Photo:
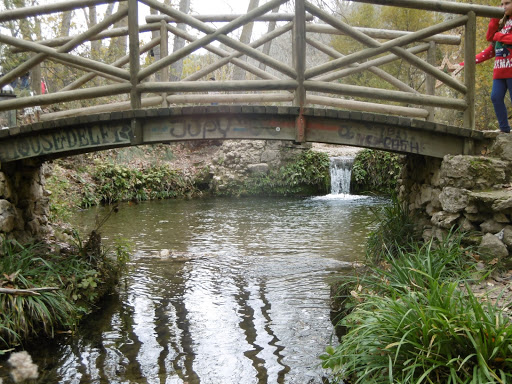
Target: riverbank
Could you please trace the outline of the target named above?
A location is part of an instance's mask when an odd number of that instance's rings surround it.
[[[413,228],[405,211],[394,201],[394,208],[385,209],[378,228],[370,236],[367,248],[367,260],[355,274],[343,277],[332,289],[339,317],[336,322],[340,340],[337,346],[328,346],[322,356],[323,366],[331,370],[334,382],[411,383],[424,382],[463,383],[503,383],[512,379],[512,361],[509,354],[512,349],[512,271],[482,260],[463,232],[453,231],[441,241],[434,239],[426,243],[420,241],[412,231],[402,229]],[[382,247],[383,244],[395,244],[395,247]]]

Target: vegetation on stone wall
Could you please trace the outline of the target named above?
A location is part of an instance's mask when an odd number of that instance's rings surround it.
[[[104,164],[97,163],[92,170],[92,177],[95,182],[95,186],[94,190],[90,191],[95,197],[85,197],[84,205],[92,205],[95,200],[100,203],[107,204],[123,201],[141,201],[172,198],[184,196],[195,192],[194,182],[181,173],[171,169],[168,165],[154,165],[140,169],[111,163]]]
[[[57,251],[44,244],[24,246],[15,241],[3,239],[0,251],[0,269],[2,273],[0,282],[0,353],[19,344],[23,344],[33,338],[43,336],[52,337],[59,331],[73,329],[84,315],[90,312],[94,304],[106,293],[113,289],[125,267],[128,260],[128,248],[125,243],[119,242],[110,251],[101,247],[101,237],[94,231],[86,242],[82,242],[76,232],[74,235],[75,243],[68,248]]]
[[[375,150],[366,149],[361,151],[356,155],[352,169],[351,192],[355,194],[369,193],[386,194],[391,194],[395,191],[397,183],[402,167],[400,155],[388,152]]]
[[[329,159],[328,154],[307,150],[298,155],[294,161],[287,165],[276,169],[272,169],[267,173],[254,175],[239,183],[235,183],[226,190],[219,193],[226,196],[288,196],[292,195],[301,196],[308,196],[328,193],[330,188]]]
[[[473,247],[464,245],[464,234],[453,230],[443,241],[435,240],[424,243],[413,242],[413,236],[404,236],[402,231],[389,231],[390,221],[395,221],[394,229],[404,217],[402,208],[398,207],[382,214],[389,219],[381,222],[373,235],[391,247],[379,247],[380,257],[369,255],[367,262],[368,268],[358,276],[344,277],[338,293],[338,299],[344,303],[344,316],[336,325],[344,331],[338,346],[329,346],[321,357],[324,367],[331,370],[334,382],[377,383],[502,383],[512,381],[512,361],[509,356],[512,349],[512,326],[509,316],[500,306],[499,299],[495,302],[485,297],[478,297],[472,291],[471,283],[485,276],[487,272],[476,268],[477,253]]]

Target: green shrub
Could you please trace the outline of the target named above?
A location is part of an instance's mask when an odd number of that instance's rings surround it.
[[[126,166],[107,163],[97,163],[94,168],[93,173],[93,178],[96,184],[94,193],[99,201],[103,203],[110,204],[122,201],[142,201],[156,199],[174,198],[195,191],[193,183],[189,178],[165,165],[154,165],[147,168],[139,169],[131,168]]]
[[[396,190],[397,181],[402,168],[401,160],[401,156],[390,152],[366,149],[359,152],[355,157],[352,170],[351,185],[350,189],[352,193],[369,193],[390,194]]]
[[[329,193],[330,187],[330,175],[329,170],[330,162],[327,154],[308,150],[298,155],[294,161],[287,165],[275,170],[271,170],[268,174],[255,176],[248,179],[243,183],[238,185],[232,185],[229,190],[221,192],[225,195],[246,196],[262,195],[269,196],[284,196],[297,195],[306,196]]]
[[[423,289],[391,296],[361,295],[363,302],[342,321],[349,331],[342,339],[339,347],[329,349],[323,357],[325,368],[331,368],[339,379],[350,377],[356,383],[488,383],[503,383],[512,381],[512,324],[507,316],[494,305],[481,303],[469,290],[465,294],[458,289],[458,282],[440,282],[432,280],[428,290]]]
[[[346,378],[358,383],[502,383],[512,381],[512,323],[507,315],[497,306],[489,302],[485,304],[473,295],[469,286],[461,281],[470,279],[475,273],[472,247],[463,247],[464,233],[453,232],[442,242],[434,240],[422,245],[411,246],[409,252],[402,249],[395,253],[387,252],[384,256],[380,267],[372,266],[369,275],[351,279],[352,290],[348,289],[352,309],[337,325],[345,328],[346,332],[336,347],[329,346],[321,357],[324,367],[331,369],[337,383]]]

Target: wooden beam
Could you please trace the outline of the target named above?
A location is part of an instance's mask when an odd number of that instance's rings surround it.
[[[353,68],[358,70],[350,73],[362,72],[365,69],[381,78],[398,89],[403,91],[416,93],[417,91],[390,74],[381,69],[371,65],[366,65],[363,69],[359,68],[362,67],[360,63],[356,63],[349,65]],[[305,42],[334,58],[339,58],[345,56],[334,49],[320,42],[307,37]],[[340,71],[338,71],[333,74],[326,75],[321,78],[317,78],[314,80],[323,81],[329,81],[338,79],[347,75],[339,76]],[[398,57],[394,55],[391,55],[395,61]],[[368,64],[369,62],[364,63]]]
[[[297,86],[297,81],[293,80],[247,80],[245,81],[214,81],[176,82],[142,83],[137,86],[138,91],[146,93],[153,92],[167,92],[171,93],[180,92],[201,92],[244,91],[260,91],[283,90],[294,90]]]
[[[126,111],[131,109],[131,101],[124,101],[126,102],[121,102],[105,104],[82,108],[65,110],[57,112],[47,113],[40,115],[40,121],[48,121],[70,117],[81,116],[86,116],[94,114],[122,111]],[[142,107],[152,107],[162,105],[162,96],[152,96],[152,97],[141,98]]]
[[[69,84],[58,92],[62,91],[66,91],[76,89],[85,84],[89,81],[93,79],[97,76],[105,76],[103,73],[93,72],[82,76],[78,79]],[[140,53],[142,54],[148,51],[160,43],[160,38],[155,38],[140,48]],[[110,65],[117,67],[121,67],[129,62],[129,55],[125,55],[125,56],[115,61]]]
[[[235,59],[243,55],[241,52],[234,52],[230,54],[202,69],[186,77],[183,81],[193,81],[201,78],[232,61],[235,65],[249,65],[245,62],[240,62]],[[289,31],[293,27],[293,23],[287,23],[287,24],[271,32],[266,34],[249,45],[253,48],[256,48],[265,43]],[[265,79],[273,78],[278,79],[277,77],[260,70],[262,73],[253,73],[262,78]],[[209,50],[210,45],[209,45],[204,48]],[[212,50],[211,52],[218,54]]]
[[[3,10],[0,14],[0,22],[12,21],[19,19],[24,19],[30,17],[34,17],[58,12],[62,12],[76,9],[85,8],[96,5],[117,2],[122,2],[126,0],[72,0],[56,3],[46,3],[43,5],[39,5],[30,7],[26,7],[9,10]]]
[[[389,6],[395,6],[405,8],[421,9],[424,10],[449,13],[465,15],[470,12],[474,12],[476,16],[494,18],[499,18],[503,17],[503,10],[496,7],[480,5],[459,3],[455,2],[435,0],[430,1],[420,0],[353,0],[357,2],[366,3]]]
[[[467,89],[466,98],[467,108],[464,112],[464,128],[475,129],[475,100],[476,86],[475,82],[476,74],[476,62],[474,58],[476,54],[476,16],[475,12],[468,12],[468,21],[466,26],[465,41],[464,56],[466,58],[464,65],[464,78]]]
[[[313,95],[307,95],[307,105],[320,105],[333,107],[343,109],[366,112],[388,114],[416,118],[420,118],[424,119],[428,117],[428,111],[424,109],[398,106],[386,104],[382,104],[349,100],[344,99]]]
[[[278,77],[270,74],[245,61],[236,59],[243,54],[239,52],[232,53],[228,52],[223,49],[208,43],[204,48],[205,49],[223,58],[218,60],[204,68],[201,69],[188,76],[181,81],[190,81],[199,79],[228,63],[231,62],[263,79],[278,79]],[[193,42],[197,40],[196,38],[186,32],[167,24],[166,26],[169,31],[184,38],[189,41]],[[257,48],[256,41],[249,45]]]
[[[70,91],[48,94],[35,96],[19,98],[4,101],[0,101],[0,111],[3,111],[17,109],[34,106],[46,105],[77,100],[88,99],[129,93],[131,89],[131,83],[123,83],[86,89],[82,89]]]
[[[367,35],[368,36],[373,38],[390,40],[413,33],[408,31],[389,30],[358,27],[353,27],[354,29]],[[312,23],[307,23],[306,28],[307,32],[335,35],[345,35],[344,32],[336,28],[326,24]],[[439,44],[454,45],[460,45],[461,41],[461,37],[457,35],[437,34],[423,39],[422,41],[428,42],[433,41]]]
[[[389,51],[401,57],[422,70],[432,75],[454,89],[464,94],[466,91],[466,87],[455,79],[436,68],[432,66],[400,47],[402,45],[408,44],[414,41],[458,26],[463,25],[467,22],[467,16],[463,16],[439,24],[387,42],[382,44],[361,32],[355,30],[347,24],[337,19],[307,2],[306,8],[309,12],[335,27],[342,30],[356,40],[368,46],[374,48],[369,48],[319,66],[310,69],[306,71],[306,78],[308,79],[321,74],[356,62],[365,60],[373,56]]]
[[[266,93],[250,94],[244,93],[242,94],[189,94],[168,96],[167,100],[170,105],[203,104],[209,104],[216,102],[220,104],[229,103],[241,104],[250,103],[265,103],[288,102],[293,101],[293,93]]]
[[[1,34],[0,35],[0,42],[7,44],[25,48],[30,51],[38,53],[43,53],[51,57],[67,63],[74,64],[88,69],[106,73],[117,77],[121,79],[129,80],[130,78],[129,73],[125,70],[120,69],[107,64],[102,63],[89,59],[80,57],[65,53],[58,53],[55,49],[41,45],[25,40],[14,38]],[[0,83],[6,80],[1,79]]]
[[[68,41],[61,47],[55,50],[56,53],[66,53],[72,50],[82,43],[106,28],[113,24],[127,15],[127,11],[120,11],[115,14],[110,16],[86,31]],[[13,70],[4,75],[0,80],[0,86],[10,83],[21,75],[29,71],[33,67],[44,61],[48,56],[48,54],[42,53],[37,53],[36,55],[18,66]],[[35,43],[31,43],[37,46],[43,46]]]
[[[306,97],[306,92],[304,86],[306,63],[306,28],[304,0],[295,0],[295,14],[292,45],[293,49],[293,58],[294,68],[297,75],[297,87],[295,91],[294,106],[304,107]]]
[[[97,40],[101,40],[109,38],[125,36],[129,35],[128,34],[128,27],[122,27],[118,28],[114,28],[103,31],[89,38],[90,41]],[[53,39],[43,40],[39,40],[33,42],[43,45],[50,47],[58,47],[68,42],[74,38],[71,36],[66,36],[64,37],[60,37]],[[154,24],[145,24],[139,26],[139,33],[152,31],[160,29],[160,24],[152,23]],[[26,50],[15,47],[14,48],[10,48],[10,52],[15,53],[25,52]]]
[[[140,52],[139,43],[138,20],[138,0],[128,0],[128,17],[129,39],[129,51],[130,73],[130,80],[132,87],[130,94],[131,105],[132,109],[141,109],[141,94],[138,92],[137,88],[139,81],[138,75],[140,70]]]
[[[197,14],[193,15],[196,19],[205,22],[230,22],[242,16],[242,14],[214,14],[210,15],[206,14]],[[272,13],[270,14],[265,14],[254,18],[253,21],[258,22],[262,22],[293,21],[294,14],[284,13]],[[159,22],[161,20],[168,22],[178,22],[180,21],[170,16],[162,15],[149,15],[145,17],[147,23]],[[307,13],[306,18],[307,21],[313,21],[313,16]]]
[[[141,0],[145,4],[158,10],[163,13],[176,18],[183,22],[208,34],[192,43],[168,56],[166,59],[153,64],[142,70],[139,74],[139,80],[143,79],[155,72],[164,66],[180,59],[215,40],[218,40],[234,49],[236,49],[251,57],[264,62],[269,66],[293,78],[296,77],[295,71],[288,66],[268,56],[264,55],[260,52],[228,37],[227,34],[240,27],[254,18],[271,10],[275,7],[287,1],[288,0],[272,0],[240,17],[220,28],[216,29],[198,20],[191,16],[178,11],[155,0]]]
[[[449,108],[464,111],[467,107],[466,101],[444,97],[421,95],[397,91],[373,88],[331,83],[325,83],[307,80],[304,84],[307,91],[321,92],[344,95],[345,96],[360,97],[398,102],[417,105],[427,105],[445,108]]]

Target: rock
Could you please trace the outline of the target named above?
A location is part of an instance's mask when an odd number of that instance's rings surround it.
[[[254,175],[263,174],[267,174],[269,170],[269,165],[266,163],[260,163],[258,164],[251,164],[247,166],[247,170],[250,174]]]
[[[469,199],[468,196],[469,191],[465,189],[462,189],[450,187],[445,187],[439,195],[439,199],[443,210],[450,213],[455,213],[460,212],[464,210],[468,204]]]
[[[500,259],[507,258],[509,254],[506,246],[503,242],[499,240],[497,236],[492,234],[488,233],[483,236],[483,237],[479,247],[478,248],[479,253],[484,257],[493,259],[496,258]]]
[[[432,224],[441,228],[448,229],[452,228],[455,223],[456,225],[456,223],[460,216],[460,214],[456,213],[451,213],[443,211],[439,211],[441,212],[438,212],[433,215],[431,220]]]
[[[0,232],[4,233],[8,233],[12,231],[15,227],[16,221],[16,214],[15,210],[13,206],[9,201],[2,199],[0,202]]]
[[[503,236],[503,240],[504,244],[506,244],[508,248],[512,250],[512,226],[510,225],[509,225],[504,228]]]
[[[444,157],[441,167],[440,182],[441,186],[448,186],[473,190],[481,190],[493,187],[494,185],[506,183],[507,179],[506,174],[508,167],[508,163],[498,159],[480,156],[466,156],[462,155],[454,156],[448,155]]]
[[[512,161],[512,135],[500,135],[497,136],[493,145],[490,151],[491,156],[496,156],[504,160],[508,161]]]
[[[504,228],[503,224],[498,223],[492,219],[488,219],[481,224],[480,227],[483,233],[490,233],[495,234],[499,232]]]

